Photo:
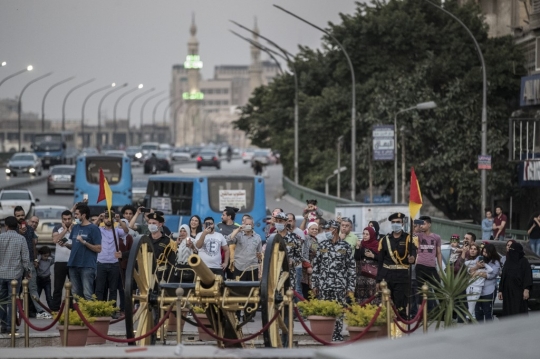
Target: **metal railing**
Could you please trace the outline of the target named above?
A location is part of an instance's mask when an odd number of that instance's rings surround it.
[[[353,201],[329,195],[326,195],[322,193],[296,184],[291,180],[285,176],[283,176],[283,186],[287,193],[292,197],[300,201],[305,203],[306,200],[311,199],[316,199],[318,203],[318,207],[325,211],[334,213],[335,211],[336,204],[346,204],[355,203]]]

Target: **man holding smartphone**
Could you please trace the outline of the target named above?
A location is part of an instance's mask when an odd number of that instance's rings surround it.
[[[224,276],[224,271],[227,267],[229,262],[229,249],[225,237],[220,233],[214,232],[214,221],[212,217],[206,217],[203,222],[205,228],[202,232],[198,233],[195,242],[196,246],[199,251],[199,255],[201,259],[209,268],[214,274]],[[224,259],[222,262],[221,251],[222,249],[224,252]]]
[[[66,244],[72,245],[72,241],[69,239],[73,225],[72,220],[72,213],[68,210],[61,213],[61,224],[57,224],[53,229],[52,236],[53,241],[56,245],[55,250],[54,279],[53,297],[51,306],[51,310],[55,311],[59,310],[62,298],[62,294],[66,278],[68,277],[68,269],[67,265],[70,255],[70,249],[66,248]]]

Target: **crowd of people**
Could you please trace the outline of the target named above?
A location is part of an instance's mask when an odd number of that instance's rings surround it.
[[[380,298],[374,297],[380,290],[380,281],[386,280],[394,304],[403,318],[414,313],[417,303],[415,286],[439,280],[439,271],[443,266],[441,237],[431,231],[431,218],[426,215],[415,221],[412,235],[404,231],[405,214],[397,212],[387,217],[392,231],[386,235],[379,233],[379,222],[373,221],[365,224],[360,236],[352,232],[355,223],[348,217],[325,219],[315,200],[309,200],[302,214],[302,223],[297,226],[296,215],[277,208],[273,210],[263,237],[254,231],[254,220],[248,213],[237,219],[238,208],[225,207],[218,224],[212,216],[202,219],[196,214],[187,223],[180,226],[177,237],[166,227],[163,213],[148,208],[126,205],[117,213],[92,214],[86,202],[78,203],[61,215],[61,222],[51,232],[56,247],[54,257],[46,246],[36,249],[37,238],[34,231],[40,219],[32,217],[27,224],[24,209],[16,207],[13,216],[5,219],[5,232],[0,235],[0,292],[2,332],[9,332],[12,324],[6,299],[10,296],[10,280],[30,279],[29,289],[37,318],[51,318],[38,301],[43,290],[50,310],[57,311],[61,304],[65,280],[69,277],[74,295],[86,299],[117,300],[118,311],[114,316],[122,316],[125,308],[124,289],[127,261],[135,239],[146,234],[150,237],[157,262],[158,281],[177,282],[194,282],[195,276],[188,264],[188,258],[195,252],[213,273],[229,280],[258,281],[261,277],[265,246],[279,235],[287,246],[290,286],[306,299],[314,298],[334,300],[344,304],[351,298],[360,303],[368,299],[380,304]],[[520,244],[512,240],[508,241],[506,257],[501,258],[492,243],[477,243],[475,233],[465,233],[462,246],[459,234],[451,237],[451,254],[448,261],[456,273],[466,271],[474,279],[467,290],[470,318],[481,322],[493,320],[492,307],[496,295],[503,300],[504,314],[527,313],[527,301],[532,284],[531,270]],[[504,231],[504,220],[491,223],[491,233],[497,239]],[[333,341],[342,341],[342,319],[337,319]],[[540,228],[540,215],[533,220]],[[411,282],[410,271],[414,272],[415,281]],[[437,304],[429,301],[429,311]],[[502,280],[497,288],[497,279],[500,275]],[[245,313],[237,313],[241,321]],[[50,287],[54,275],[54,288]]]

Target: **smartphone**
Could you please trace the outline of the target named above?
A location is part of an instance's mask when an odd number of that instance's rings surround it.
[[[337,213],[337,217],[341,217],[342,216],[342,212],[338,211]]]
[[[478,261],[483,261],[484,260],[483,256],[478,256]]]
[[[245,224],[244,229],[248,231],[252,229],[252,226],[250,225],[246,225]]]
[[[88,200],[88,195],[89,194],[85,193],[83,195],[83,200],[87,200],[86,201]]]
[[[150,213],[151,211],[151,209],[149,208],[141,208],[141,212],[144,213]]]
[[[65,244],[68,240],[69,239],[65,237],[60,240],[60,241]]]
[[[413,224],[416,225],[422,225],[424,224],[424,220],[417,219],[413,221]]]

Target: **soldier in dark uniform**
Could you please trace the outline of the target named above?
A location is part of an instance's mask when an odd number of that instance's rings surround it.
[[[152,242],[157,265],[156,273],[159,281],[163,280],[167,282],[171,282],[171,270],[174,266],[176,261],[176,253],[177,247],[176,242],[172,240],[162,232],[159,229],[159,223],[163,223],[164,219],[156,213],[150,213],[148,216],[148,226],[150,233],[150,238]],[[174,281],[180,281],[177,277]]]
[[[388,284],[388,288],[391,292],[391,299],[403,318],[407,317],[408,294],[410,294],[408,289],[409,284],[409,270],[410,265],[415,263],[416,254],[418,243],[418,237],[410,238],[410,235],[403,230],[403,226],[405,214],[397,212],[388,217],[392,227],[392,232],[381,239],[379,243],[378,271],[376,280],[377,284],[377,290],[380,290],[379,283],[384,279]]]
[[[315,258],[313,259],[312,290],[313,294],[319,299],[330,300],[335,300],[345,305],[348,295],[354,293],[356,281],[356,265],[353,255],[353,250],[347,242],[341,239],[339,235],[340,223],[332,220],[328,222],[327,226],[326,239],[320,243]],[[342,341],[343,317],[337,317],[332,340],[335,341]]]

